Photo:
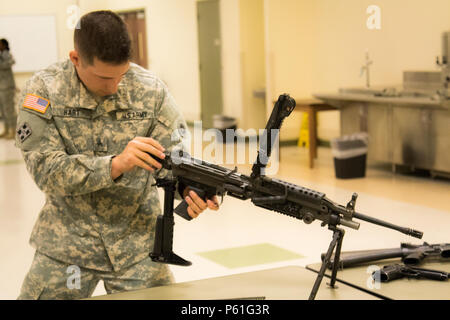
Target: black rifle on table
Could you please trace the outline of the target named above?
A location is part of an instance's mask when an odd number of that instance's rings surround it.
[[[405,264],[393,264],[385,266],[381,269],[373,272],[372,276],[375,281],[388,282],[394,280],[403,278],[426,279],[442,281],[446,281],[449,277],[449,273],[442,271],[433,270],[404,265]]]
[[[402,243],[399,248],[382,249],[374,250],[341,252],[339,260],[339,268],[345,268],[365,263],[373,262],[386,259],[396,258],[400,258],[403,263],[407,265],[417,265],[426,260],[450,261],[450,244],[447,243],[443,244],[429,244],[425,242],[421,245],[415,245],[406,243]],[[328,268],[332,268],[334,262],[334,258],[329,260]],[[322,261],[325,259],[326,253],[321,254]]]
[[[190,220],[187,210],[188,205],[184,199],[174,211],[174,197],[177,185],[188,186],[204,199],[211,199],[214,195],[223,196],[228,195],[241,200],[251,200],[254,205],[302,220],[308,225],[315,220],[321,221],[322,225],[333,231],[333,237],[323,264],[310,295],[310,299],[314,299],[324,275],[326,267],[335,247],[338,260],[345,231],[337,226],[341,225],[354,229],[359,229],[360,223],[353,221],[353,218],[362,220],[399,231],[403,233],[420,239],[424,233],[408,228],[404,228],[355,212],[355,205],[358,194],[353,194],[351,199],[346,206],[341,205],[332,201],[323,193],[287,182],[265,176],[265,170],[275,141],[278,137],[278,132],[284,119],[295,109],[295,101],[288,94],[279,96],[266,126],[264,135],[261,139],[257,158],[252,168],[252,172],[250,176],[239,174],[236,168],[232,170],[191,157],[186,153],[180,151],[165,154],[165,160],[153,157],[162,164],[164,168],[172,171],[172,179],[157,179],[156,186],[164,188],[165,193],[164,200],[164,214],[157,217],[154,247],[150,255],[152,261],[185,266],[192,264],[172,252],[174,219],[173,211],[185,219]],[[330,285],[334,288],[337,272],[337,264],[335,264]]]

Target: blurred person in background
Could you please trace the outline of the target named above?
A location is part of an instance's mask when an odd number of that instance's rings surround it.
[[[6,39],[1,39],[0,42],[0,110],[4,120],[4,131],[0,134],[0,138],[12,139],[15,137],[16,115],[14,105],[15,83],[12,70],[12,65],[16,63],[10,52],[9,44]]]

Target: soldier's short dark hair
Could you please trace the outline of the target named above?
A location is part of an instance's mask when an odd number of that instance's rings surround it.
[[[131,40],[125,23],[118,15],[111,11],[94,11],[82,16],[74,32],[74,45],[84,61],[91,65],[93,64],[94,57],[104,62],[115,64],[120,64],[129,61],[131,57]]]

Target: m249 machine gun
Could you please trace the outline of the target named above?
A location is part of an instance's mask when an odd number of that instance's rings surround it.
[[[284,181],[267,177],[265,171],[275,141],[278,137],[278,132],[284,119],[295,109],[295,101],[288,95],[284,94],[279,96],[266,126],[265,131],[260,143],[257,159],[252,168],[252,172],[250,176],[238,173],[236,168],[232,170],[213,164],[193,158],[182,151],[167,153],[164,159],[155,158],[164,168],[172,171],[172,179],[158,179],[156,185],[165,189],[164,204],[164,213],[157,218],[154,247],[150,255],[152,261],[185,266],[189,266],[191,263],[172,252],[174,220],[173,211],[187,220],[191,219],[187,212],[188,205],[184,199],[174,210],[174,197],[177,183],[194,191],[203,199],[211,199],[214,195],[223,196],[227,195],[242,200],[251,200],[254,205],[302,220],[308,225],[317,219],[333,233],[333,237],[310,295],[309,299],[314,299],[318,290],[326,269],[334,250],[336,250],[330,286],[335,287],[340,252],[345,231],[338,226],[342,226],[358,230],[360,225],[354,218],[392,229],[420,239],[424,233],[408,228],[404,228],[355,212],[355,205],[358,194],[353,194],[352,199],[344,206],[334,202],[326,197],[324,193],[316,191]]]

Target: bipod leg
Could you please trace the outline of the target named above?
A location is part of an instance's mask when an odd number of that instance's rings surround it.
[[[340,237],[341,233],[339,229],[334,229],[333,237],[332,241],[331,241],[326,255],[322,263],[321,268],[318,275],[316,279],[312,290],[309,297],[309,300],[314,300],[315,298],[323,278],[327,267],[331,258],[331,256],[335,248]]]
[[[337,272],[339,268],[340,257],[342,246],[343,239],[345,232],[343,229],[337,229],[336,228],[335,233],[337,232],[338,233],[338,237],[335,255],[334,256],[334,260],[332,272],[331,280],[329,284],[328,285],[332,288],[338,288],[335,285],[337,274]]]

